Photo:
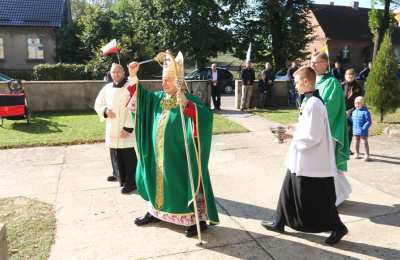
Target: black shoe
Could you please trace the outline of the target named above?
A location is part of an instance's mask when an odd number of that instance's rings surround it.
[[[130,187],[125,187],[125,186],[121,189],[121,193],[124,194],[128,194],[132,192],[136,189],[136,186]]]
[[[137,226],[141,226],[152,223],[159,222],[160,220],[156,218],[149,213],[148,212],[142,217],[136,218],[134,222]]]
[[[354,155],[354,151],[353,153],[350,149],[350,155]]]
[[[346,227],[342,227],[344,228],[338,230],[332,231],[331,235],[325,240],[325,243],[330,245],[334,245],[338,243],[348,232],[348,229]]]
[[[107,179],[107,181],[112,182],[118,181],[116,180],[118,179],[114,176],[108,176]]]
[[[196,225],[193,225],[189,227],[185,232],[186,236],[190,238],[196,236],[197,236],[198,232],[197,234],[197,229]],[[200,221],[200,228],[201,232],[207,229],[208,227],[205,221]]]
[[[268,230],[275,232],[282,233],[284,233],[284,225],[278,225],[277,223],[273,222],[272,223],[267,221],[263,221],[262,220],[261,225]]]

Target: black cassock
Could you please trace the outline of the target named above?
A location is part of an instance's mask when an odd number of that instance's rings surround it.
[[[333,177],[318,178],[303,176],[297,176],[288,170],[282,186],[278,203],[276,214],[276,222],[280,225],[284,224],[296,230],[304,232],[316,233],[342,229],[344,225],[340,219],[335,205],[336,197]]]

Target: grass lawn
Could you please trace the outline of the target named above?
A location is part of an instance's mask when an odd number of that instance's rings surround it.
[[[254,114],[260,116],[267,119],[271,121],[274,121],[283,125],[287,125],[288,124],[297,122],[298,117],[299,113],[298,109],[292,108],[281,108],[277,109],[258,109],[251,112]]]
[[[24,259],[48,259],[50,252],[51,246],[54,242],[55,237],[56,223],[55,214],[51,205],[41,202],[22,197],[18,197],[14,198],[8,198],[0,199],[0,222],[6,223],[9,260]]]
[[[281,108],[283,109],[263,109],[253,111],[253,113],[269,120],[277,122],[281,124],[285,125],[296,122],[298,117],[299,113],[297,109]],[[400,124],[400,108],[395,113],[391,113],[386,115],[384,118],[383,124],[379,122],[379,115],[375,113],[372,113],[372,125],[369,131],[369,135],[373,136],[374,135],[379,135],[383,134],[383,131],[385,127],[395,124]]]
[[[4,120],[4,125],[0,129],[0,149],[22,147],[71,144],[90,143],[104,141],[104,124],[99,122],[98,116],[91,110],[86,112],[56,112],[34,113],[31,125],[26,124],[26,121],[18,121]],[[214,120],[214,126],[213,133],[216,134],[230,133],[247,132],[248,130],[241,126],[221,116],[216,114]]]
[[[386,127],[396,124],[400,125],[400,109],[397,109],[396,112],[385,115],[382,123],[379,122],[380,116],[376,113],[372,113],[372,125],[370,129],[369,130],[369,135],[381,135]]]
[[[213,134],[221,134],[236,133],[240,133],[249,132],[249,130],[242,126],[218,114],[214,114]]]

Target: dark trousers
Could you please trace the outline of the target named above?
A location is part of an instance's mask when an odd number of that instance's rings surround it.
[[[268,99],[269,101],[269,96],[267,92],[260,92],[260,97],[258,106],[261,108],[263,108],[267,107]]]
[[[221,105],[221,95],[218,84],[217,86],[211,86],[212,92],[212,94],[211,92],[214,108],[215,109],[219,110]]]
[[[127,188],[131,188],[136,187],[135,175],[136,171],[137,159],[136,153],[134,148],[128,148],[118,149],[110,148],[110,153],[112,166],[113,170],[113,174],[119,181],[120,185]]]

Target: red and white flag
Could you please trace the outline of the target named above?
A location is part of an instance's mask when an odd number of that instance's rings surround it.
[[[111,54],[114,54],[118,53],[119,50],[117,46],[117,42],[116,39],[114,39],[107,44],[101,48],[101,54],[104,56]]]

